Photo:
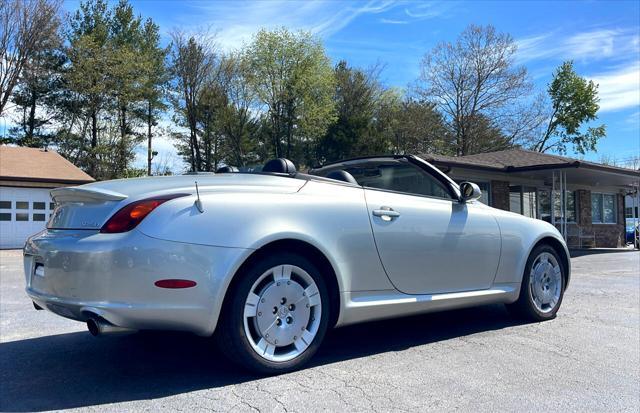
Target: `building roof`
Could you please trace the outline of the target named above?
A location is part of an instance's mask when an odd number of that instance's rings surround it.
[[[458,157],[426,154],[420,156],[430,162],[437,165],[448,166],[455,166],[463,168],[480,169],[497,171],[502,172],[513,172],[533,170],[568,168],[580,168],[595,169],[615,173],[640,177],[640,171],[595,163],[561,156],[537,152],[521,149],[510,149],[508,150],[462,156]]]
[[[0,180],[43,182],[70,183],[74,184],[91,182],[95,180],[55,151],[35,148],[4,146],[0,146]]]

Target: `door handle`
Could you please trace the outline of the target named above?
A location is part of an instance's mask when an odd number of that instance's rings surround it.
[[[392,219],[400,216],[400,213],[396,211],[389,207],[384,207],[384,206],[379,209],[374,210],[373,209],[372,214],[381,218],[382,220],[387,221],[391,221]]]

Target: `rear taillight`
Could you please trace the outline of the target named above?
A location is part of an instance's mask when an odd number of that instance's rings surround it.
[[[129,231],[134,228],[150,213],[156,208],[169,200],[190,195],[191,194],[173,194],[145,199],[133,202],[127,205],[114,214],[102,227],[100,230],[101,233],[120,233]]]

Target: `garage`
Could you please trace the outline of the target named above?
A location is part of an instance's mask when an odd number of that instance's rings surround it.
[[[32,148],[0,146],[0,249],[22,248],[27,237],[44,229],[47,221],[52,213],[54,206],[49,194],[50,190],[57,187],[78,185],[95,181],[91,177],[75,166],[55,151]]]

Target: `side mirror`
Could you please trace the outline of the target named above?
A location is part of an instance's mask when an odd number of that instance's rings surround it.
[[[470,182],[463,182],[460,184],[461,198],[461,202],[466,202],[471,200],[475,200],[481,197],[482,193],[478,185],[474,183]]]

